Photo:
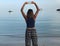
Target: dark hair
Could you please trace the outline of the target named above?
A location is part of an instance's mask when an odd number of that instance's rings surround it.
[[[33,10],[31,9],[29,9],[27,13],[27,17],[29,18],[33,17]]]

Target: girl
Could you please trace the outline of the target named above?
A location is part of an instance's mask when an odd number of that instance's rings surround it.
[[[35,5],[37,10],[35,14],[34,14],[32,9],[29,9],[27,13],[27,14],[26,16],[23,10],[25,5],[29,3],[27,2],[25,2],[22,7],[21,10],[21,12],[26,22],[27,27],[25,35],[25,46],[31,46],[31,42],[32,40],[32,45],[34,46],[38,46],[38,45],[37,41],[38,43],[37,39],[37,35],[35,27],[35,21],[39,11],[40,11],[40,10],[35,2],[31,1],[33,2],[30,3]]]

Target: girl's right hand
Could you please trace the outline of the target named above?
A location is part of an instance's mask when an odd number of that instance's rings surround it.
[[[32,4],[36,4],[33,0],[31,3]]]

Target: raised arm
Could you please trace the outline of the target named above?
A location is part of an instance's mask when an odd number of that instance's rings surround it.
[[[22,7],[21,10],[22,15],[25,19],[26,21],[27,17],[24,12],[23,10],[25,5],[29,3],[27,2],[25,2]]]
[[[33,3],[35,5],[37,10],[35,14],[34,13],[34,18],[35,20],[40,10],[36,3],[32,1],[32,5]]]

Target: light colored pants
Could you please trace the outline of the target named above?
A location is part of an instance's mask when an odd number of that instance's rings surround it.
[[[25,38],[25,46],[31,46],[31,40],[32,42],[32,46],[38,46],[38,45],[37,41],[38,43],[37,36],[36,29],[26,29]]]

